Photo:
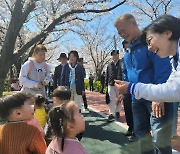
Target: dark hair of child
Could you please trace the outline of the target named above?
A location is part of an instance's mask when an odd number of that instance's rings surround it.
[[[71,96],[71,92],[68,87],[62,86],[58,86],[53,92],[53,97],[56,97],[60,100],[70,100]]]
[[[67,135],[67,129],[66,131],[67,122],[75,122],[74,115],[74,108],[76,104],[72,101],[69,101],[69,102],[61,104],[60,106],[55,107],[51,109],[49,113],[50,123],[52,128],[52,132],[55,137],[60,138],[62,139],[61,144],[61,149],[63,152],[64,146],[64,140]]]
[[[40,94],[36,94],[35,97],[35,103],[37,107],[42,107],[43,103],[45,102],[45,98]]]
[[[9,115],[11,114],[11,110],[13,109],[22,107],[24,105],[25,101],[32,98],[31,96],[26,94],[22,92],[18,92],[14,93],[12,95],[8,95],[1,98],[0,99],[0,117],[4,120],[8,120]]]

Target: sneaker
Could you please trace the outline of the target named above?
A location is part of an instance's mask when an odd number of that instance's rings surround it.
[[[111,113],[108,118],[108,122],[116,121],[115,120],[115,118]]]
[[[132,131],[129,131],[129,130],[123,135],[128,136],[132,136],[133,135]]]
[[[117,121],[120,117],[120,116],[119,112],[116,112],[115,115]]]

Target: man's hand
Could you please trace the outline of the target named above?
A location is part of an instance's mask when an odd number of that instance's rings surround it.
[[[128,90],[129,82],[118,80],[113,80],[115,81],[115,85],[117,88],[119,92],[119,93],[124,94],[128,93]]]
[[[122,103],[123,99],[124,101],[125,96],[122,94],[121,93],[118,97],[116,104],[117,107],[120,103]]]
[[[164,103],[154,102],[152,102],[152,109],[153,115],[157,118],[162,118],[160,117],[164,116],[165,112],[164,107]]]

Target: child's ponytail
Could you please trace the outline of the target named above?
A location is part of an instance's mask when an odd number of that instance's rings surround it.
[[[51,125],[53,135],[58,138],[61,138],[61,149],[63,152],[64,146],[64,141],[66,140],[64,140],[67,135],[67,122],[74,122],[74,114],[73,107],[75,103],[73,102],[74,103],[70,102],[66,102],[68,103],[64,103],[59,106],[52,108],[50,112],[49,111],[50,127]]]

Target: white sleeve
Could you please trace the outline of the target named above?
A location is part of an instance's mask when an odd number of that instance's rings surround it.
[[[147,100],[155,101],[160,102],[179,102],[180,100],[180,67],[178,64],[177,71],[171,73],[170,77],[169,78],[166,83],[164,83],[156,85],[152,84],[148,84],[138,83],[135,85],[134,94],[137,100],[138,99],[143,98]]]
[[[22,65],[19,76],[20,85],[23,85],[24,87],[31,88],[37,88],[38,82],[34,81],[30,79],[29,80],[28,74],[29,66],[29,62],[26,62]]]

